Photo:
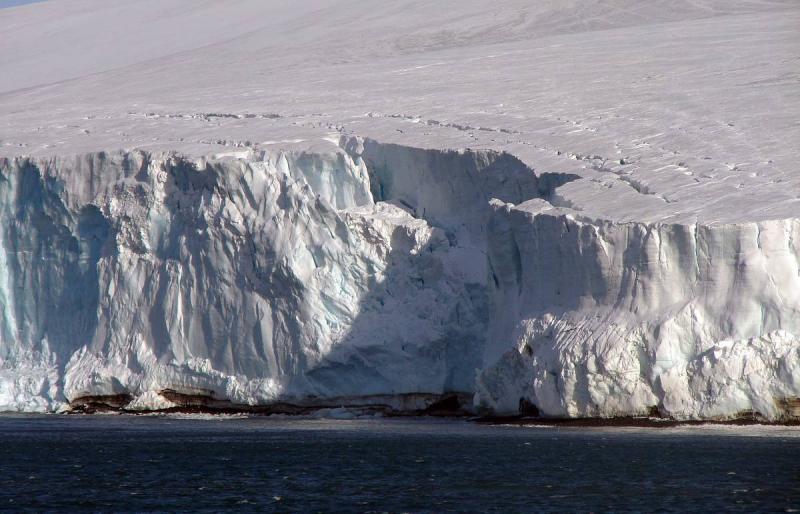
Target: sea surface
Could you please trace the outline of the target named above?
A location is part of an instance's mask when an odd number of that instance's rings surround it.
[[[420,419],[367,419],[345,420],[285,418],[101,416],[0,416],[0,511],[219,511],[227,509],[267,512],[441,512],[692,511],[789,512],[800,508],[800,428],[762,427],[581,428],[483,425],[469,422]]]

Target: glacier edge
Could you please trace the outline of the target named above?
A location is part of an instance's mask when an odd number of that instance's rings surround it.
[[[618,223],[558,205],[555,189],[576,176],[536,173],[510,154],[487,151],[438,151],[384,144],[369,139],[343,138],[340,147],[325,153],[294,151],[248,152],[244,158],[193,158],[170,153],[110,152],[68,158],[0,160],[0,307],[0,411],[57,411],[84,397],[117,396],[130,400],[131,409],[158,409],[176,405],[162,391],[208,395],[240,405],[420,395],[475,394],[475,410],[515,415],[524,399],[546,416],[603,417],[653,413],[684,419],[727,418],[751,412],[773,420],[795,415],[800,389],[799,323],[797,221],[792,219],[725,225]]]

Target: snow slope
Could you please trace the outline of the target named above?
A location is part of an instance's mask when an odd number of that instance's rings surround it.
[[[382,2],[330,1],[52,0],[0,10],[0,217],[4,228],[0,242],[0,409],[53,411],[82,396],[129,395],[137,408],[170,404],[158,391],[210,392],[241,405],[423,394],[475,393],[475,407],[503,414],[516,412],[522,398],[549,416],[609,416],[658,412],[684,418],[729,417],[753,410],[771,419],[794,415],[800,395],[800,337],[796,159],[800,138],[800,6],[792,0],[627,0]]]

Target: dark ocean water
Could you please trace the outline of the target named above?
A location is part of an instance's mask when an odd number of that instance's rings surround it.
[[[280,512],[459,512],[614,511],[789,511],[800,508],[800,430],[772,427],[701,427],[664,429],[618,428],[553,428],[486,426],[457,421],[413,420],[193,419],[117,416],[0,416],[0,511],[215,511],[226,510]]]

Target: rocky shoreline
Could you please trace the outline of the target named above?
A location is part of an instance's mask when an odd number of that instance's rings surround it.
[[[68,409],[64,412],[71,414],[89,414],[115,412],[126,414],[170,414],[174,413],[209,414],[243,414],[264,416],[275,415],[308,415],[327,409],[342,409],[363,414],[378,414],[389,417],[412,416],[425,416],[469,418],[475,415],[467,409],[472,396],[465,393],[455,393],[438,395],[430,394],[405,394],[390,396],[379,395],[356,398],[335,398],[327,399],[309,398],[303,401],[290,402],[286,401],[255,405],[240,404],[224,399],[215,398],[212,391],[188,393],[167,389],[158,394],[168,402],[168,406],[152,408],[129,407],[134,400],[132,396],[124,394],[97,396],[82,396],[71,401]]]
[[[478,415],[470,405],[470,395],[463,393],[436,395],[406,394],[393,396],[367,396],[358,398],[312,399],[301,402],[279,402],[261,405],[247,405],[214,398],[212,394],[198,392],[184,393],[169,389],[158,393],[173,405],[168,407],[145,409],[128,407],[134,399],[128,394],[97,396],[85,396],[72,400],[64,413],[71,415],[86,415],[116,413],[123,415],[194,414],[217,415],[243,415],[256,417],[276,415],[293,416],[311,416],[325,411],[342,410],[356,417],[362,416],[401,417],[429,417],[458,419],[485,425],[536,426],[575,428],[608,427],[631,428],[670,428],[680,426],[724,425],[735,426],[768,425],[773,426],[800,426],[800,418],[792,416],[771,420],[755,412],[742,412],[728,418],[704,419],[681,419],[659,415],[656,411],[644,416],[591,417],[571,418],[541,416],[526,410],[524,414],[509,416]]]

